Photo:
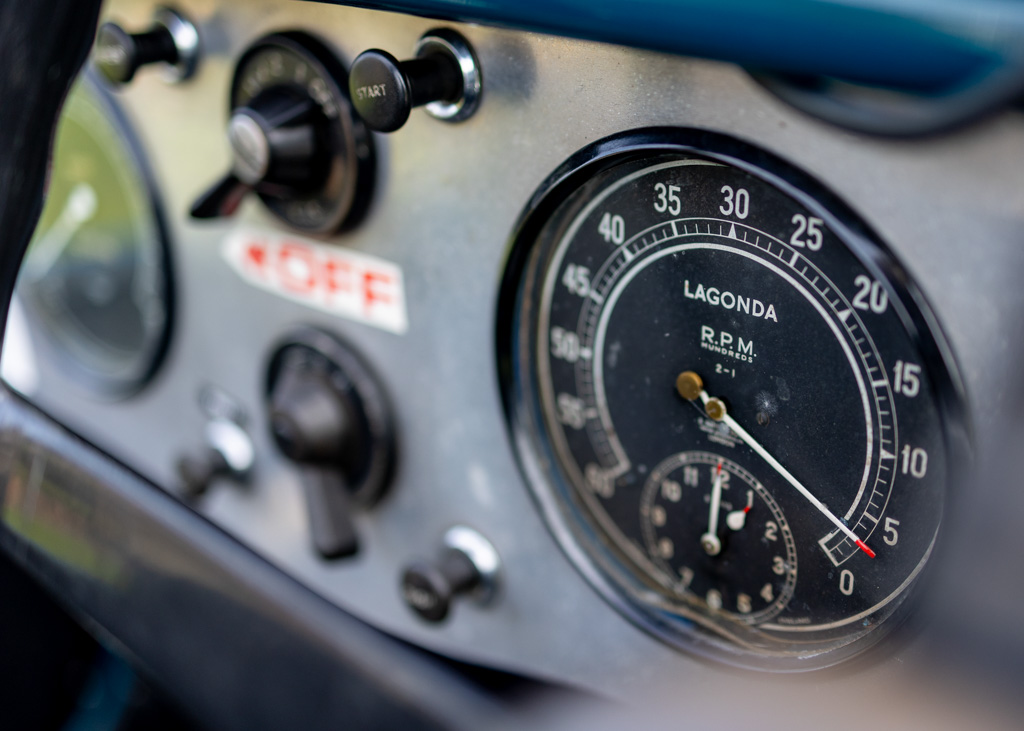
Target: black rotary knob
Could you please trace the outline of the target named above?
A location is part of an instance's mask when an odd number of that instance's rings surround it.
[[[359,55],[353,63],[349,79],[349,92],[357,112],[371,129],[381,132],[393,132],[405,124],[413,108],[425,105],[434,116],[451,121],[466,119],[476,108],[480,91],[479,66],[468,42],[459,34],[448,29],[436,29],[425,34],[418,43],[415,58],[401,62],[385,50],[371,49]]]
[[[268,403],[270,432],[280,452],[297,466],[305,495],[311,538],[316,551],[325,558],[338,558],[354,554],[358,549],[358,541],[352,516],[355,507],[370,505],[384,490],[392,467],[393,447],[389,410],[374,378],[352,351],[331,336],[316,330],[303,330],[295,335],[272,359],[268,386]]]
[[[226,130],[232,156],[232,169],[225,178],[194,204],[191,214],[199,219],[231,215],[244,195],[252,189],[271,191],[278,197],[285,195],[295,197],[314,190],[323,183],[329,169],[329,159],[319,153],[324,144],[326,121],[316,114],[316,104],[309,96],[285,86],[266,89],[246,104],[233,110]]]
[[[232,158],[231,171],[195,202],[190,212],[195,219],[231,216],[247,193],[254,191],[271,211],[293,227],[309,233],[330,234],[354,224],[365,211],[373,187],[374,159],[371,136],[354,112],[347,96],[347,73],[338,59],[322,43],[303,33],[281,33],[259,40],[240,60],[232,86],[230,118],[226,132]]]
[[[124,84],[130,82],[139,69],[150,64],[162,63],[170,67],[175,80],[183,80],[195,73],[199,51],[199,36],[194,26],[187,18],[172,10],[164,8],[157,12],[152,27],[145,32],[132,34],[115,23],[105,23],[99,29],[93,54],[94,64],[104,78],[113,84]]]
[[[275,385],[272,395],[270,417],[271,432],[278,446],[285,455],[296,462],[311,464],[328,464],[350,473],[354,459],[348,455],[355,451],[357,460],[362,447],[363,436],[358,426],[357,406],[352,398],[337,390],[332,382],[330,366],[325,362],[321,364],[308,363],[304,356],[297,367],[292,360]]]

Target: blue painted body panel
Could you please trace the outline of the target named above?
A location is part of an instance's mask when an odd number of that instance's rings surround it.
[[[341,3],[439,18],[518,28],[734,62],[755,69],[802,74],[825,75],[856,82],[930,92],[948,92],[1003,68],[1024,66],[1024,0],[375,0]]]

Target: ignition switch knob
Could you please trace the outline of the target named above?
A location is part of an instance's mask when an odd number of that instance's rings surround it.
[[[466,119],[475,111],[479,102],[481,83],[479,65],[470,45],[463,36],[449,29],[435,29],[426,33],[418,42],[414,59],[401,62],[386,51],[375,49],[366,51],[356,58],[351,68],[349,79],[349,92],[357,112],[371,129],[381,132],[393,132],[405,124],[412,108],[427,104],[427,111],[437,118],[452,122]]]
[[[331,559],[349,556],[358,551],[358,541],[352,517],[355,505],[369,505],[381,495],[390,472],[393,452],[389,413],[379,388],[367,369],[346,346],[321,331],[308,330],[302,332],[277,352],[272,361],[268,389],[269,422],[272,436],[281,453],[298,466],[307,506],[308,521],[314,547],[321,556]]]
[[[191,21],[175,11],[167,8],[160,8],[156,13],[152,27],[147,32],[131,34],[115,23],[105,23],[99,29],[93,54],[94,64],[103,76],[113,84],[125,84],[131,81],[138,70],[145,65],[163,63],[170,67],[171,80],[183,80],[193,75],[197,67],[199,54],[199,35]]]
[[[247,193],[254,191],[272,212],[297,230],[327,236],[354,225],[366,211],[374,184],[375,160],[371,134],[356,115],[347,96],[347,71],[334,54],[321,42],[304,33],[292,32],[270,35],[256,42],[240,59],[232,84],[227,138],[232,160],[229,172],[196,200],[191,209],[192,218],[206,219],[232,216]]]
[[[286,87],[268,89],[244,106],[234,109],[228,124],[227,135],[232,155],[232,168],[228,175],[195,203],[191,212],[193,217],[204,218],[232,215],[245,194],[260,185],[272,189],[297,195],[314,190],[324,182],[328,168],[323,156],[318,155],[318,132],[314,115],[315,104],[311,98]]]
[[[403,572],[401,579],[401,592],[406,605],[423,619],[430,622],[440,622],[448,616],[453,600],[462,595],[473,595],[479,603],[487,603],[496,591],[499,562],[498,555],[491,543],[475,530],[464,526],[456,526],[445,534],[444,549],[436,561],[414,561]]]

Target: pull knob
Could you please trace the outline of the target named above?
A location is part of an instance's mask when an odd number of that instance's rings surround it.
[[[186,499],[193,499],[205,493],[216,478],[226,477],[242,483],[248,480],[255,457],[255,451],[251,439],[244,429],[233,421],[218,418],[206,423],[204,447],[199,454],[184,456],[178,460],[177,469],[181,485],[181,496]]]
[[[458,596],[473,595],[479,603],[484,604],[491,600],[496,590],[499,565],[498,555],[491,543],[475,530],[464,526],[456,526],[445,534],[444,549],[436,561],[415,561],[404,570],[401,580],[402,596],[407,605],[424,620],[434,623],[443,621],[449,614],[453,602]]]
[[[186,499],[193,499],[205,493],[215,478],[229,472],[229,467],[222,454],[215,449],[207,448],[199,455],[187,455],[178,459],[177,470],[181,485],[181,496]]]
[[[115,23],[105,23],[99,29],[93,56],[95,65],[102,75],[112,84],[125,84],[131,81],[140,67],[161,62],[169,67],[171,80],[179,81],[194,75],[198,64],[199,50],[199,36],[193,24],[184,16],[169,8],[162,8],[156,13],[152,27],[146,32],[131,34]]]
[[[324,558],[332,559],[353,555],[359,548],[353,517],[355,507],[373,502],[383,490],[391,467],[392,443],[388,413],[375,383],[365,368],[346,347],[326,334],[311,330],[299,334],[296,341],[281,349],[272,360],[269,389],[269,420],[272,437],[282,454],[297,465],[306,503],[309,527],[314,548]]]
[[[454,598],[475,588],[481,582],[481,577],[474,564],[464,552],[456,549],[448,549],[436,563],[417,562],[405,569],[402,579],[402,594],[408,606],[426,621],[439,622],[446,618]]]
[[[479,101],[481,85],[479,66],[471,47],[464,37],[450,29],[435,29],[426,33],[417,44],[415,57],[407,61],[399,61],[385,50],[371,49],[359,55],[352,64],[349,79],[349,92],[356,110],[369,128],[381,132],[393,132],[405,124],[413,108],[424,105],[433,116],[448,121],[460,121],[469,117],[475,110]]]

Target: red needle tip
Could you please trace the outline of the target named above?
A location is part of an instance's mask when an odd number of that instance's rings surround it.
[[[875,559],[876,555],[875,552],[868,547],[863,541],[858,539],[855,544],[870,557]]]

